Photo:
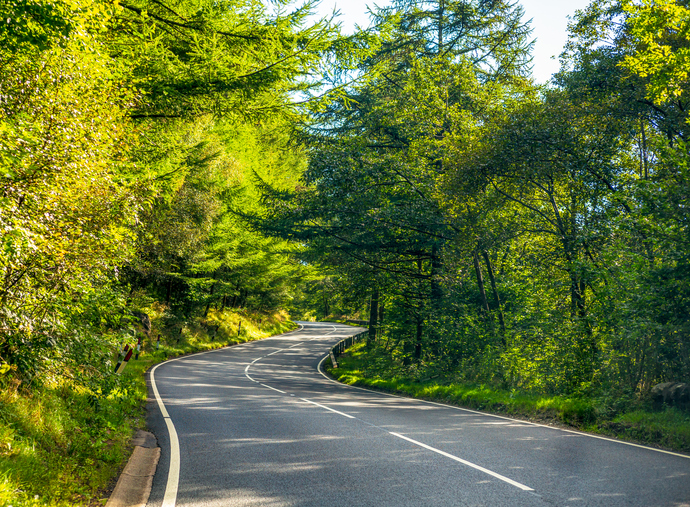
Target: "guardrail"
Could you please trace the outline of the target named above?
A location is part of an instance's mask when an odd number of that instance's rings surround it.
[[[338,368],[337,358],[349,347],[367,337],[369,331],[364,331],[359,333],[352,336],[346,338],[337,343],[331,348],[330,352],[330,356],[332,364],[334,368]]]
[[[345,322],[359,325],[364,326],[368,326],[369,322],[368,320],[361,320],[349,319],[345,319]]]

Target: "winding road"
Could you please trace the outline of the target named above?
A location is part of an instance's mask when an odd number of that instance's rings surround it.
[[[152,398],[149,409],[149,426],[158,438],[162,451],[147,507],[318,506],[595,506],[690,506],[690,456],[429,402],[414,400],[342,385],[322,375],[318,366],[334,343],[362,329],[338,324],[301,322],[298,330],[276,337],[175,359],[154,367],[149,375]]]

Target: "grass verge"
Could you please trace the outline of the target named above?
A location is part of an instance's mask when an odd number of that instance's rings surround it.
[[[365,343],[361,342],[349,348],[338,360],[339,367],[335,370],[328,360],[324,364],[326,371],[335,379],[346,384],[371,388],[421,399],[440,402],[541,423],[563,426],[681,452],[690,452],[690,414],[671,407],[659,412],[637,408],[627,411],[612,411],[603,400],[575,397],[546,395],[504,390],[492,386],[445,380],[441,378],[423,381],[385,373],[392,370],[386,362],[386,356],[366,352]]]
[[[139,359],[130,361],[115,388],[100,394],[76,385],[65,378],[45,378],[40,387],[29,391],[7,377],[0,377],[0,506],[24,507],[47,506],[51,507],[104,505],[131,452],[130,439],[135,429],[144,427],[147,390],[144,373],[153,365],[173,357],[263,338],[297,328],[283,313],[270,316],[233,311],[211,311],[206,318],[162,328],[162,313],[149,308],[152,323],[151,338],[145,339]],[[156,340],[160,333],[161,339],[157,349]]]

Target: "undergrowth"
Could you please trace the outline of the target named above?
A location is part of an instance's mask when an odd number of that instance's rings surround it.
[[[557,424],[637,442],[690,453],[690,414],[670,407],[657,412],[646,409],[641,405],[630,404],[628,411],[622,410],[612,411],[607,400],[600,398],[577,397],[520,392],[489,385],[464,382],[439,376],[433,379],[422,379],[400,374],[400,370],[385,354],[377,353],[376,349],[367,350],[365,342],[361,342],[349,348],[346,353],[338,358],[338,369],[333,368],[327,360],[325,364],[327,372],[337,380],[346,384],[372,388],[422,399],[437,401],[498,414],[512,416],[537,422]]]
[[[147,389],[144,373],[153,365],[172,357],[258,339],[288,331],[297,327],[284,314],[266,315],[232,311],[211,311],[207,317],[164,328],[161,308],[147,308],[152,324],[150,335],[144,339],[140,357],[129,362],[122,375],[106,375],[97,387],[75,382],[68,372],[58,373],[27,386],[21,383],[9,371],[0,376],[0,507],[69,506],[103,505],[131,451],[129,442],[135,430],[144,426]],[[101,366],[112,371],[119,351],[113,350],[113,364]],[[156,344],[159,333],[161,337],[159,349]]]

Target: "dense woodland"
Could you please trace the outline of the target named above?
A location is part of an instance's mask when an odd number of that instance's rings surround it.
[[[376,11],[381,46],[360,64],[360,78],[338,99],[323,107],[303,132],[310,156],[303,186],[295,192],[270,191],[271,210],[264,216],[264,225],[278,236],[309,245],[310,258],[329,273],[321,283],[323,313],[346,311],[356,305],[356,295],[370,294],[366,307],[372,335],[408,374],[441,375],[545,393],[634,395],[647,392],[657,381],[690,379],[690,258],[687,88],[689,11],[677,2],[643,3],[595,2],[572,22],[569,43],[562,57],[562,70],[548,87],[535,87],[529,78],[530,31],[519,5],[503,2],[439,2],[398,1],[392,8]]]
[[[410,374],[443,375],[542,393],[638,395],[663,380],[690,381],[690,189],[688,103],[690,55],[690,11],[682,1],[596,1],[574,18],[560,72],[544,87],[530,79],[531,29],[518,2],[495,0],[396,0],[390,7],[375,9],[368,28],[344,37],[333,20],[313,21],[311,5],[243,0],[9,0],[0,6],[0,97],[0,228],[0,370],[30,387],[63,374],[92,388],[109,371],[118,345],[131,338],[129,316],[154,300],[165,307],[170,325],[216,308],[287,309],[294,318],[345,316],[369,320],[371,340]]]

